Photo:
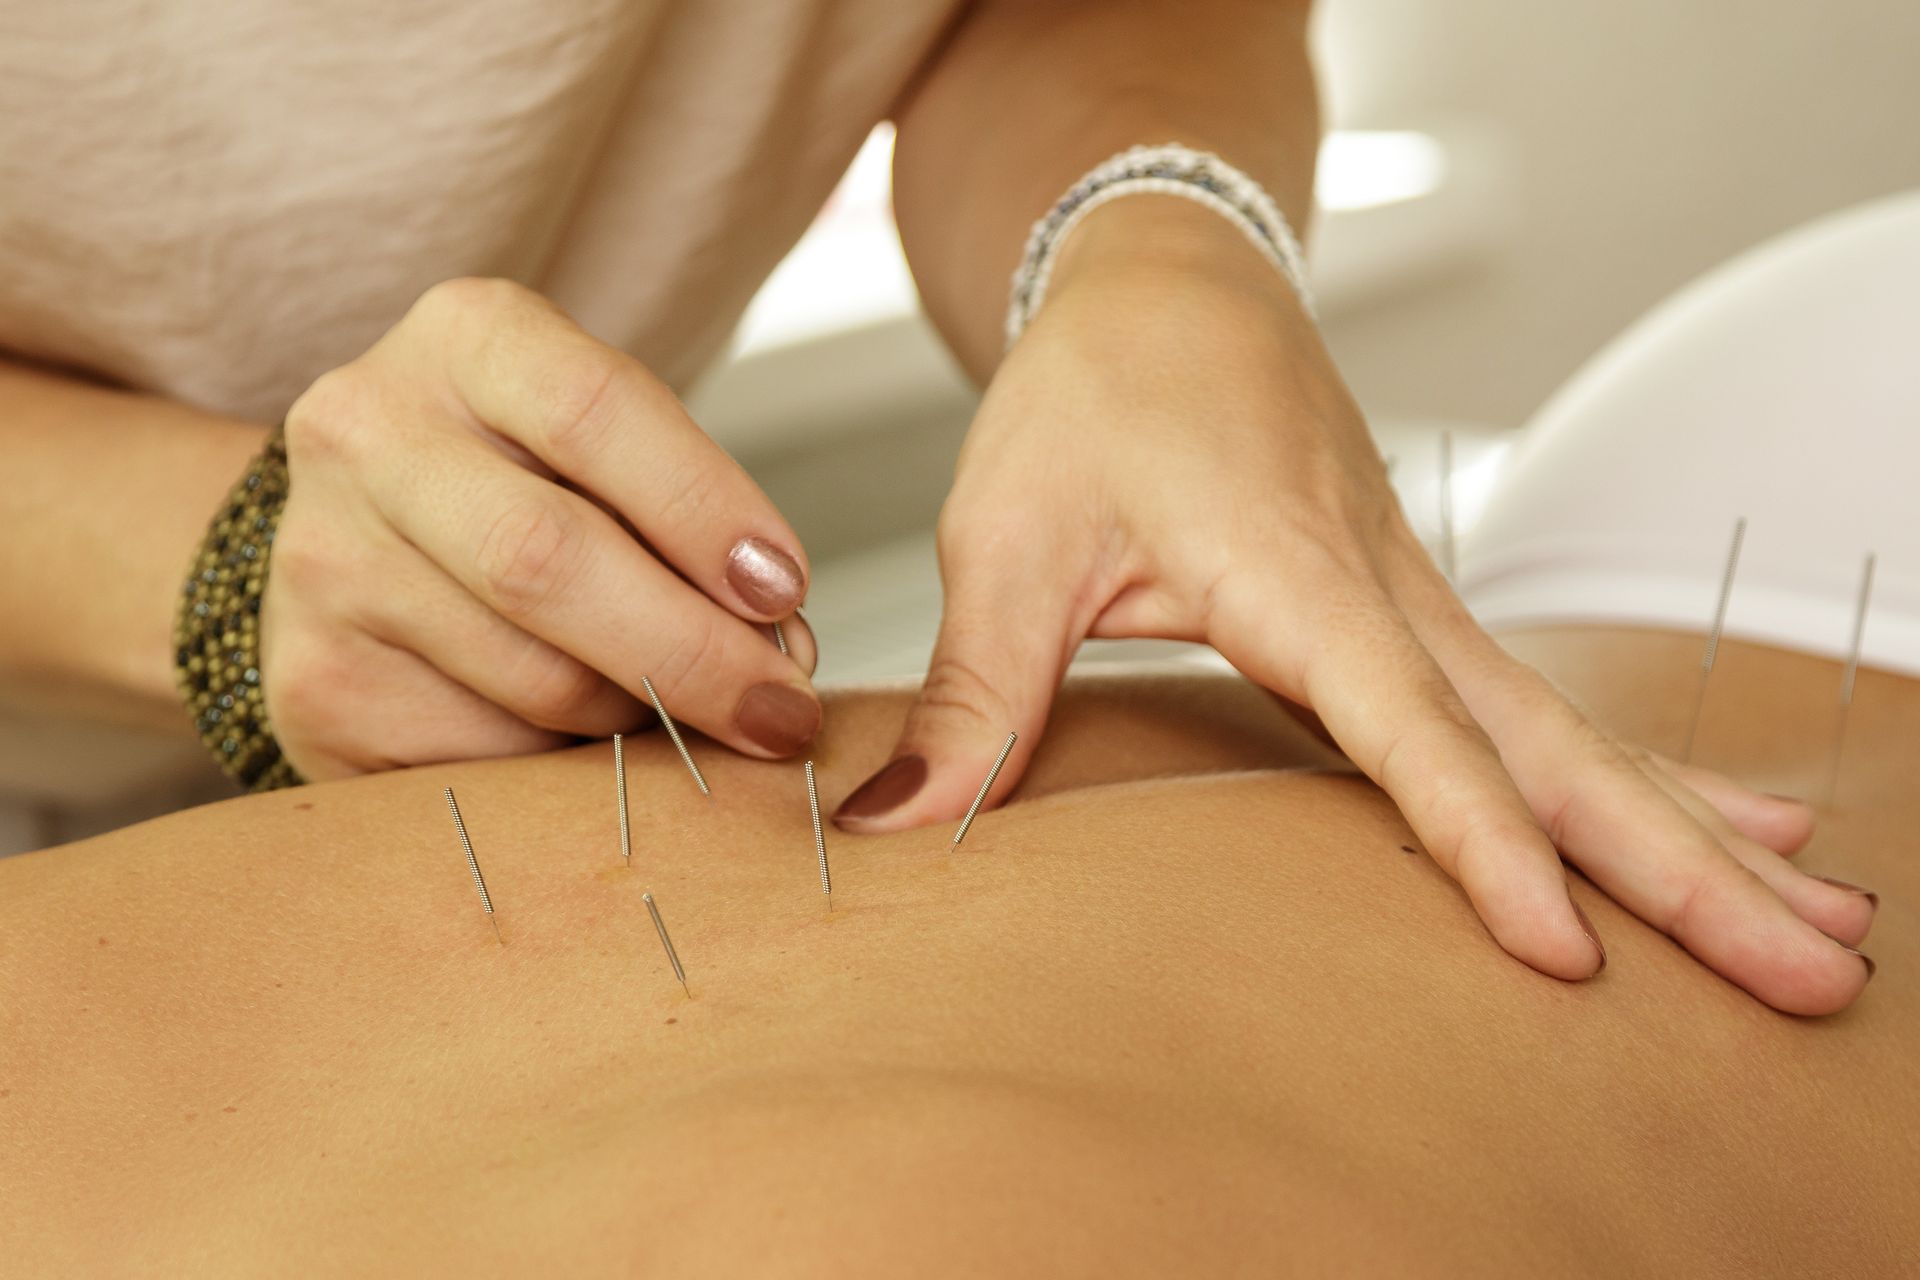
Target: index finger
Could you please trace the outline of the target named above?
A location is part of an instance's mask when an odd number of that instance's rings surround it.
[[[1269,638],[1298,631],[1276,625],[1283,611],[1277,607],[1256,627],[1236,626],[1214,643],[1236,668],[1269,688],[1312,707],[1343,751],[1395,801],[1429,853],[1465,890],[1479,915],[1504,949],[1541,972],[1572,981],[1592,976],[1604,963],[1604,950],[1571,901],[1558,851],[1535,820],[1489,739],[1397,610],[1384,597],[1349,599],[1346,609],[1319,609],[1310,639],[1295,653]],[[1269,637],[1266,643],[1247,643],[1250,636]]]
[[[809,572],[799,538],[750,475],[693,421],[673,391],[635,359],[593,338],[543,297],[505,281],[455,281],[436,287],[431,305],[440,311],[451,339],[442,350],[443,367],[455,394],[473,416],[606,504],[703,593],[742,617],[763,622],[786,618],[804,600]]]

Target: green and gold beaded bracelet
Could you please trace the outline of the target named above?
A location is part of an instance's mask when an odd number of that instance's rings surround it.
[[[177,609],[174,633],[176,684],[199,735],[223,771],[250,792],[300,785],[303,780],[285,757],[269,723],[258,656],[260,616],[273,540],[290,485],[283,431],[277,426],[218,512],[196,554]]]

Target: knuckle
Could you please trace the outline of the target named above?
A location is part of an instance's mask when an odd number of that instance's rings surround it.
[[[1341,514],[1306,511],[1281,515],[1279,528],[1269,531],[1265,539],[1272,561],[1283,566],[1290,580],[1346,590],[1356,581],[1365,582],[1377,592],[1380,576],[1367,535]]]
[[[323,585],[330,579],[333,557],[332,551],[320,540],[308,535],[304,524],[284,526],[276,534],[271,559],[268,587],[276,596],[282,591],[291,591],[294,595],[306,596],[314,589]]]
[[[703,448],[680,463],[661,487],[663,499],[657,514],[664,524],[697,526],[707,523],[714,514],[727,512],[737,504],[730,502],[727,481],[729,477],[721,461]]]
[[[1716,899],[1723,889],[1714,875],[1702,869],[1694,872],[1679,886],[1653,922],[1662,932],[1677,938],[1696,937],[1703,933],[1711,915],[1717,908]],[[1743,868],[1736,868],[1740,874],[1752,875]]]
[[[325,372],[308,387],[288,410],[283,428],[290,464],[309,463],[315,460],[349,461],[360,453],[371,429],[373,416],[369,411],[368,375],[353,363]]]
[[[965,661],[948,655],[936,654],[929,667],[918,703],[918,707],[945,714],[955,714],[978,722],[997,731],[1004,730],[1008,709],[1003,699],[986,677]]]
[[[663,702],[671,703],[679,700],[680,695],[693,686],[695,673],[717,669],[716,665],[723,660],[725,641],[720,627],[708,611],[702,610],[698,620],[676,630],[673,645],[655,663],[652,671],[647,672]]]
[[[942,505],[936,523],[936,547],[943,559],[961,548],[976,545],[982,537],[991,536],[992,529],[974,515],[974,508],[950,499]]]
[[[552,357],[539,387],[538,428],[548,453],[563,472],[600,455],[606,436],[616,421],[626,361],[610,349],[593,345]]]
[[[290,503],[287,516],[275,532],[266,586],[270,599],[286,593],[308,600],[329,595],[354,579],[350,566],[351,555],[325,522],[304,518],[304,512]]]
[[[273,654],[271,667],[262,671],[264,695],[277,736],[293,736],[311,746],[330,749],[340,743],[350,721],[343,694],[348,688],[352,674],[345,664],[331,656],[333,647],[304,640],[285,644]]]
[[[411,314],[424,321],[434,322],[496,316],[522,303],[530,291],[515,282],[503,278],[468,276],[451,278],[432,285],[422,293]]]
[[[550,652],[535,671],[528,673],[522,684],[524,704],[521,712],[530,722],[544,728],[567,731],[581,724],[598,699],[603,682],[600,675],[582,662],[557,652]]]
[[[1632,742],[1618,742],[1611,739],[1584,717],[1579,720],[1584,725],[1589,744],[1597,748],[1611,748],[1609,754],[1633,767],[1636,772],[1645,775],[1658,767],[1654,754],[1644,747]]]
[[[475,570],[487,601],[503,616],[517,621],[533,615],[563,589],[578,563],[582,528],[578,518],[559,501],[543,497],[524,497],[511,502],[494,517],[476,549]]]

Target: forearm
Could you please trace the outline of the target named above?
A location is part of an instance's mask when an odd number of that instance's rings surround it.
[[[1212,0],[1184,5],[1144,0],[985,0],[970,11],[898,114],[894,201],[904,244],[927,309],[971,374],[984,382],[998,362],[1007,283],[1032,224],[1082,172],[1131,145],[1176,141],[1217,153],[1261,182],[1302,232],[1309,214],[1319,123],[1305,36],[1307,5],[1276,0]],[[1147,216],[1121,207],[1173,202],[1122,201],[1099,212],[1088,224],[1130,222],[1154,249],[1237,260],[1236,231],[1200,207]],[[1139,252],[1126,233],[1102,237],[1120,259]],[[1076,243],[1079,270],[1094,265]],[[1286,289],[1273,272],[1265,283]]]
[[[187,728],[172,687],[170,639],[173,605],[194,547],[224,495],[259,446],[261,429],[153,397],[104,388],[0,358],[0,585],[0,702],[60,713]]]

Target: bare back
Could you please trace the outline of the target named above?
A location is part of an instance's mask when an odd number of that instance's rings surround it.
[[[1187,676],[1072,687],[1020,799],[979,819],[956,854],[945,830],[860,839],[830,833],[835,910],[821,904],[799,768],[702,752],[714,799],[702,800],[658,734],[630,743],[635,859],[618,859],[609,748],[412,771],[216,805],[0,866],[0,978],[9,994],[0,1043],[0,1190],[11,1262],[31,1274],[374,1274],[1280,1274],[1340,1268],[1412,1274],[1895,1274],[1920,1255],[1907,1199],[1920,1180],[1920,1076],[1910,747],[1920,714],[1916,685],[1867,673],[1859,689],[1841,804],[1804,860],[1882,890],[1875,985],[1845,1014],[1807,1021],[1772,1012],[1575,878],[1612,960],[1596,981],[1563,985],[1504,956],[1379,792],[1356,778],[1301,770],[1319,751],[1260,695],[1235,682]],[[1749,781],[1794,787],[1825,760],[1819,723],[1788,731],[1833,675],[1830,664],[1728,645],[1701,757]],[[1525,638],[1519,646],[1630,735],[1661,744],[1691,663],[1685,638],[1608,632]],[[816,759],[828,804],[864,776],[905,710],[899,694],[846,694],[832,702]],[[455,785],[498,910],[504,945],[481,917],[439,788]],[[689,972],[691,999],[673,982],[640,900],[653,891]]]

